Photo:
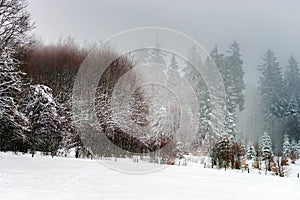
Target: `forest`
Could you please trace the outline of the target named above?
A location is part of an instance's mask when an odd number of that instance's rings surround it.
[[[34,38],[30,32],[36,27],[27,8],[27,2],[22,0],[0,0],[0,151],[10,151],[34,154],[41,151],[44,155],[59,156],[69,156],[71,151],[75,151],[75,158],[93,158],[112,157],[121,158],[139,155],[150,162],[173,165],[176,160],[184,159],[184,155],[209,156],[211,167],[240,169],[246,165],[246,160],[253,160],[253,166],[260,169],[264,167],[267,171],[273,171],[280,176],[284,176],[284,167],[290,159],[292,163],[300,157],[300,76],[297,58],[291,55],[286,66],[280,65],[274,52],[267,50],[261,58],[261,64],[255,67],[261,73],[256,91],[259,95],[259,102],[255,102],[259,113],[262,117],[254,123],[256,135],[252,136],[240,129],[238,116],[245,108],[245,91],[247,87],[244,81],[244,64],[239,43],[233,40],[226,52],[220,52],[217,46],[211,50],[209,56],[204,60],[192,45],[185,60],[177,55],[162,50],[163,40],[152,43],[155,48],[141,50],[124,55],[118,54],[118,47],[101,46],[95,50],[96,44],[81,44],[71,37],[64,38],[47,44]],[[78,83],[78,71],[92,52],[97,63],[109,64],[100,78],[94,73],[91,79],[98,78],[99,82],[95,87],[95,95],[82,106],[80,99],[76,99],[75,85],[84,87],[85,83]],[[212,97],[202,74],[197,71],[197,67],[211,68],[214,64],[217,68],[222,80],[226,99],[222,112],[226,113],[223,122],[213,112]],[[128,104],[124,105],[119,101],[126,98],[121,91],[131,87],[142,79],[147,79],[146,74],[151,70],[149,64],[154,63],[158,69],[157,76],[164,80],[167,88],[154,85],[137,88],[128,98]],[[118,86],[118,82],[126,76],[125,85]],[[146,63],[143,69],[141,63]]]

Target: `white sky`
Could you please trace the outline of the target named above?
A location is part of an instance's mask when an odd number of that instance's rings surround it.
[[[35,35],[47,42],[53,41],[63,37],[71,36],[80,41],[87,41],[92,42],[102,40],[121,31],[133,28],[147,26],[153,26],[164,27],[174,29],[189,35],[194,38],[199,42],[208,50],[212,49],[216,44],[224,52],[234,39],[240,44],[245,65],[246,81],[254,83],[257,81],[257,66],[261,61],[262,54],[269,48],[274,51],[282,65],[286,65],[288,57],[292,54],[300,61],[300,1],[292,0],[249,0],[245,1],[237,0],[198,0],[177,1],[167,0],[163,1],[155,0],[149,1],[141,0],[29,0],[29,10],[32,14],[33,21],[35,21],[37,27],[34,31]]]

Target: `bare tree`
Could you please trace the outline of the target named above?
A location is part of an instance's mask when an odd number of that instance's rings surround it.
[[[34,26],[34,24],[30,22],[31,14],[26,10],[27,4],[26,0],[0,0],[0,50],[8,46],[12,47],[21,46],[25,45],[29,40],[27,34]]]

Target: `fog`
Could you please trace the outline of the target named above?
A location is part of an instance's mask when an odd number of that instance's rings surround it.
[[[253,97],[257,92],[256,88],[259,75],[257,67],[261,62],[261,56],[270,48],[275,54],[279,61],[282,67],[286,66],[289,56],[294,55],[296,59],[300,60],[300,51],[298,47],[300,43],[300,15],[299,11],[300,5],[300,1],[289,0],[285,1],[263,0],[244,1],[234,0],[223,1],[219,0],[183,1],[173,1],[169,0],[163,1],[142,1],[134,0],[130,1],[114,0],[91,0],[87,1],[81,0],[67,0],[63,1],[55,0],[49,1],[31,0],[29,3],[29,10],[32,14],[32,18],[36,23],[36,28],[33,32],[36,38],[40,39],[47,43],[57,40],[64,37],[71,36],[82,43],[87,42],[95,42],[100,41],[118,32],[138,27],[161,27],[170,28],[184,33],[195,39],[209,51],[217,44],[221,52],[226,52],[229,45],[235,40],[239,43],[244,64],[246,91],[246,108],[244,112],[239,114],[242,130],[246,131],[251,130],[248,125],[244,126],[249,119],[249,113],[253,112]]]

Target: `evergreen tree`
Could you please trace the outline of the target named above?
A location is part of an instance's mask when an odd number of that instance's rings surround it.
[[[237,108],[242,111],[244,108],[244,97],[243,90],[245,89],[245,85],[243,80],[244,76],[243,67],[242,68],[243,61],[241,60],[240,49],[239,45],[235,41],[229,48],[229,55],[225,56],[219,53],[217,47],[214,48],[211,53],[211,56],[219,70],[220,71],[225,88],[226,94],[226,115],[225,124],[226,132],[234,136],[237,134],[237,118],[236,114]]]
[[[292,56],[291,56],[288,62],[288,65],[285,72],[284,82],[285,84],[285,91],[286,93],[289,97],[295,95],[295,97],[298,99],[300,96],[300,92],[299,94],[300,88],[300,75],[298,63],[294,57]]]
[[[267,131],[272,133],[272,138],[274,138],[274,144],[277,148],[281,148],[282,144],[282,134],[287,131],[284,130],[281,122],[283,119],[285,111],[285,101],[286,103],[283,87],[283,80],[281,70],[279,63],[274,55],[273,51],[268,50],[264,56],[262,57],[263,63],[258,69],[261,73],[259,80],[259,86],[258,88],[260,92],[262,98],[261,100],[263,108],[264,128]]]
[[[234,102],[233,106],[238,106],[240,111],[244,109],[244,96],[243,91],[245,88],[245,84],[243,80],[244,79],[243,62],[241,59],[240,51],[240,47],[236,41],[234,41],[230,46],[228,51],[229,55],[225,57],[226,61],[226,65],[229,73],[230,73],[231,77],[231,82],[233,87],[229,98]],[[235,109],[234,107],[231,109]]]
[[[298,138],[298,134],[300,127],[300,79],[298,63],[297,62],[293,56],[291,56],[289,60],[289,63],[286,69],[284,79],[284,93],[286,105],[285,106],[285,116],[286,130],[292,138],[293,137]]]
[[[173,54],[170,61],[170,65],[168,66],[167,75],[167,85],[177,96],[181,97],[183,94],[181,96],[182,90],[182,82],[181,77],[179,73],[179,68],[178,64],[176,60],[175,54]],[[180,108],[178,105],[178,100],[174,95],[170,95],[168,99],[168,108],[171,112],[169,114],[169,131],[172,135],[173,134],[178,130],[180,123]]]
[[[179,159],[179,160],[184,158],[183,153],[183,147],[182,142],[177,142],[176,149],[176,158]]]
[[[212,152],[213,152],[212,158],[216,164],[220,167],[224,167],[227,168],[229,167],[234,155],[233,154],[233,137],[230,135],[226,133],[222,133],[224,134],[217,140]]]
[[[284,135],[283,148],[283,156],[284,156],[288,157],[291,151],[291,147],[288,136],[287,134]]]
[[[23,74],[17,67],[17,61],[11,57],[12,52],[6,47],[2,52],[0,56],[0,150],[12,150],[17,151],[21,150],[26,151],[24,146],[26,139],[27,141],[26,134],[28,130],[28,120],[25,115],[21,110],[20,102],[20,98],[22,91],[23,84],[22,79]]]
[[[28,116],[31,126],[31,135],[30,139],[31,149],[34,151],[51,152],[52,155],[55,155],[57,151],[62,140],[61,125],[61,119],[58,113],[58,106],[56,102],[55,102],[51,93],[52,91],[50,88],[44,85],[32,85],[30,87],[28,104],[26,108],[26,113]]]
[[[253,160],[255,158],[256,154],[255,148],[254,147],[252,143],[251,142],[248,144],[247,151],[247,159],[249,160]]]
[[[263,157],[269,157],[267,156],[272,155],[272,142],[271,138],[267,132],[265,132],[261,138],[260,141],[260,149],[262,153]]]
[[[151,62],[158,64],[161,69],[164,70],[166,65],[165,57],[166,57],[165,53],[161,50],[162,46],[162,43],[157,40],[155,44],[155,48],[150,51],[150,58]]]
[[[194,46],[188,51],[186,66],[183,70],[185,78],[190,81],[191,85],[196,96],[198,105],[197,106],[199,110],[195,111],[199,117],[197,122],[198,126],[198,131],[196,141],[193,142],[193,146],[198,146],[198,151],[205,137],[207,134],[210,141],[209,143],[212,144],[214,139],[216,139],[218,134],[217,130],[212,127],[212,112],[210,102],[210,95],[208,89],[204,80],[198,69],[204,67],[204,64],[196,47]]]
[[[260,149],[262,153],[263,160],[264,160],[266,164],[266,168],[269,172],[271,169],[271,164],[273,156],[272,147],[272,143],[271,138],[267,132],[265,132],[261,138],[260,141]]]
[[[299,140],[296,146],[296,151],[297,159],[299,159],[300,157],[300,140]]]
[[[281,70],[279,63],[274,55],[273,51],[268,50],[264,56],[262,58],[264,62],[263,64],[259,66],[259,70],[262,74],[259,80],[259,85],[260,83],[259,89],[262,95],[262,100],[265,107],[264,113],[266,114],[264,116],[266,120],[267,119],[273,116],[280,117],[282,117],[284,113],[283,106],[284,99],[283,101],[282,97],[283,91],[282,92],[283,86],[283,82]]]

